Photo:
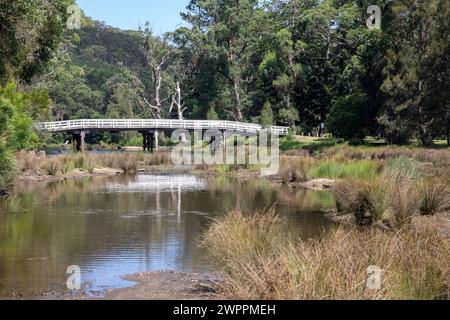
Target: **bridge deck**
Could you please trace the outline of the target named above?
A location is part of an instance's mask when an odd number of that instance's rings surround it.
[[[230,130],[243,133],[255,134],[264,129],[263,126],[256,124],[229,121],[211,120],[182,120],[160,119],[125,119],[121,120],[105,119],[87,119],[85,120],[77,120],[37,123],[34,128],[42,131],[53,132],[53,133],[62,132],[91,131],[134,131],[157,130],[174,130],[178,129],[195,130]],[[288,127],[272,126],[270,130],[272,134],[277,134],[281,136],[288,134]]]

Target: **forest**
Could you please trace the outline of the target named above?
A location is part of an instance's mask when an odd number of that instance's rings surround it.
[[[450,5],[448,0],[411,0],[391,1],[345,0],[225,0],[191,0],[182,16],[187,25],[162,36],[153,35],[150,22],[133,31],[118,30],[83,15],[81,30],[68,30],[66,23],[73,0],[0,1],[0,185],[10,184],[14,170],[14,152],[53,143],[64,143],[66,136],[44,136],[29,129],[34,121],[71,119],[118,118],[224,119],[290,126],[298,135],[321,135],[321,124],[325,123],[325,133],[337,138],[359,141],[368,136],[383,140],[390,144],[408,144],[412,142],[428,147],[436,140],[445,140],[450,146],[449,61],[449,35]],[[369,29],[366,24],[368,17],[367,9],[373,3],[381,8],[382,22],[381,29]],[[134,137],[107,134],[90,135],[91,143],[122,143]]]

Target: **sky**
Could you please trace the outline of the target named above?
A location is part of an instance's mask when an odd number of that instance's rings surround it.
[[[145,21],[150,21],[154,34],[160,35],[166,32],[175,30],[179,26],[184,25],[179,13],[185,10],[189,0],[76,0],[79,5],[86,15],[96,20],[103,21],[108,25],[122,29],[129,30],[136,30],[139,24],[144,25]]]

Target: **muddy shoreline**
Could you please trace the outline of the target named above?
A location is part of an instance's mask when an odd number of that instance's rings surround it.
[[[220,292],[221,284],[223,277],[219,272],[201,273],[189,273],[173,271],[157,271],[155,272],[146,272],[123,276],[122,279],[135,283],[128,287],[113,289],[109,289],[99,292],[89,292],[87,289],[81,292],[70,292],[62,288],[54,291],[31,294],[21,294],[17,293],[4,297],[0,298],[0,300],[184,300],[222,300],[223,298]]]

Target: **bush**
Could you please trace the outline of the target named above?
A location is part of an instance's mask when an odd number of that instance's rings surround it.
[[[0,194],[5,192],[8,188],[9,189],[14,179],[16,173],[14,157],[4,148],[2,146],[0,140]]]
[[[351,139],[360,139],[364,138],[365,134],[364,130],[367,126],[364,125],[365,121],[364,116],[361,112],[365,111],[364,106],[367,102],[367,98],[363,95],[359,94],[355,94],[345,97],[338,98],[332,108],[326,123],[327,128],[331,131],[334,136],[338,138]]]

